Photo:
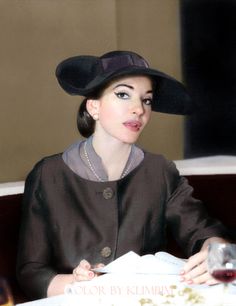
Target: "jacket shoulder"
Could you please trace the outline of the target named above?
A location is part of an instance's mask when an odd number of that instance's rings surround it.
[[[61,164],[63,160],[62,159],[62,153],[58,153],[50,156],[47,156],[38,161],[33,167],[29,173],[27,177],[27,179],[39,175],[41,175],[41,173],[46,171],[47,172],[51,170],[49,169],[53,169],[56,170]]]
[[[173,161],[168,159],[164,156],[161,154],[156,154],[148,152],[145,152],[147,162],[151,164],[152,165],[154,165],[163,171],[171,172],[174,173],[179,174],[179,173],[174,162]]]

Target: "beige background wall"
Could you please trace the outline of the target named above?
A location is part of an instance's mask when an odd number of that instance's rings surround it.
[[[136,51],[148,59],[151,65],[172,75],[181,80],[180,61],[179,4],[178,0],[35,0],[0,0],[0,126],[0,182],[24,180],[26,175],[35,163],[43,156],[59,152],[80,137],[77,133],[75,119],[80,99],[68,96],[60,89],[54,76],[55,68],[59,61],[70,56],[80,54],[87,54],[98,55],[114,49],[124,49]],[[172,159],[182,158],[182,117],[160,114],[154,114],[151,123],[140,139],[139,144],[154,152],[160,152]]]

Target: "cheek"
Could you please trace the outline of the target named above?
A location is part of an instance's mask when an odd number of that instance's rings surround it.
[[[107,103],[107,104],[100,108],[100,118],[103,120],[112,120],[121,118],[121,117],[126,111],[124,107],[121,107],[117,104],[110,102],[111,103]]]
[[[108,106],[100,109],[99,117],[99,121],[101,125],[105,128],[111,128],[117,119],[118,118],[118,114],[116,113],[112,107]]]
[[[110,106],[106,106],[108,107],[103,107],[100,109],[100,113],[99,116],[100,120],[105,120],[109,119],[109,118],[114,116],[114,112]]]

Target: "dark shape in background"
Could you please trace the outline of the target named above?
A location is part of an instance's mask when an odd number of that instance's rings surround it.
[[[236,0],[181,0],[181,7],[182,54],[183,68],[183,76],[184,80],[196,106],[196,113],[186,118],[185,123],[185,138],[184,157],[189,158],[214,155],[236,155]]]

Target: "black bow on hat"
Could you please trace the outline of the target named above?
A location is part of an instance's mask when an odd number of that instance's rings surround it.
[[[127,51],[113,51],[100,56],[102,57],[90,56],[77,56],[69,58],[61,62],[57,67],[56,72],[56,76],[61,87],[69,94],[74,95],[88,96],[96,90],[106,85],[107,83],[116,78],[128,75],[146,75],[152,78],[156,85],[153,99],[152,108],[153,111],[175,114],[185,115],[193,113],[193,104],[183,84],[170,76],[158,70],[149,68],[147,61],[139,55],[133,52]]]

